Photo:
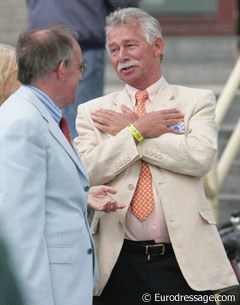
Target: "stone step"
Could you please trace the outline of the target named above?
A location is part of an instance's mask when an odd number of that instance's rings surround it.
[[[229,215],[233,212],[239,211],[240,209],[240,196],[239,194],[225,193],[219,195],[219,217],[218,222],[220,223],[227,222],[229,219]]]
[[[240,118],[240,90],[238,89],[232,102],[221,124],[221,128],[225,129],[224,128],[226,124],[228,129],[229,128],[229,124],[236,125],[237,122]],[[217,96],[217,100],[219,98],[218,94]]]
[[[220,127],[218,142],[218,153],[219,159],[224,151],[235,127],[240,117],[240,95],[239,89],[230,108]],[[236,155],[235,159],[220,191],[220,194],[235,194],[240,197],[240,148]],[[232,201],[231,199],[229,202],[229,209],[232,209],[231,203]],[[224,200],[227,201],[227,199]]]
[[[164,57],[167,61],[176,62],[188,62],[193,64],[198,63],[202,63],[205,61],[211,62],[210,61],[216,62],[220,64],[223,62],[232,62],[236,54],[237,36],[202,36],[168,36],[164,37],[165,44],[164,53]]]
[[[219,192],[219,223],[223,222],[228,221],[230,214],[236,210],[240,209],[240,150],[237,154],[236,159],[234,160],[230,170],[225,179],[221,188]],[[218,149],[219,159],[222,154],[226,146],[235,126],[238,121],[240,117],[240,95],[238,90],[233,102],[230,107],[226,115],[221,124],[219,134],[218,145]],[[218,91],[217,96],[218,97],[220,92]]]
[[[238,159],[234,161],[232,166],[227,176],[224,181],[223,185],[220,191],[221,194],[228,193],[234,194],[238,194],[240,197],[240,158],[238,158]]]
[[[221,126],[221,127],[218,138],[218,155],[221,156],[226,147],[231,136],[233,132],[233,128],[236,126],[233,124],[228,124],[230,125]],[[240,152],[238,152],[236,158],[237,159],[239,160],[240,158]]]

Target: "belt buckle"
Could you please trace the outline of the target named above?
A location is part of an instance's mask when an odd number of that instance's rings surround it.
[[[157,254],[151,254],[154,255],[164,255],[165,251],[165,245],[163,244],[157,244],[155,245],[146,245],[145,248],[146,246],[145,251],[145,255],[150,255],[149,250],[150,248],[159,247],[161,248],[159,253]]]

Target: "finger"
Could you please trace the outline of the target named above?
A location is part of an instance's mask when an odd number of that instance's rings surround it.
[[[116,212],[118,209],[122,209],[126,207],[125,205],[117,204],[117,203],[115,200],[114,202],[108,203],[103,207],[105,208],[102,208],[102,211],[107,212],[105,213]]]
[[[104,186],[104,192],[112,194],[116,194],[118,192],[112,187],[108,186]]]
[[[117,114],[118,112],[113,110],[101,108],[97,110],[97,112],[102,113],[111,114],[116,112]]]
[[[111,209],[109,203],[107,203],[102,207],[102,211],[109,213]]]
[[[100,120],[109,121],[112,117],[113,115],[108,113],[97,111],[95,112],[91,112],[91,117],[97,119],[95,120]]]
[[[94,114],[100,116],[109,117],[107,118],[111,117],[115,114],[120,114],[120,112],[117,112],[112,110],[102,109],[98,109],[98,110],[91,112]]]
[[[180,110],[179,110],[175,108],[170,108],[172,109],[166,109],[160,110],[157,112],[161,112],[165,114],[170,113],[180,113]]]
[[[110,130],[109,126],[108,126],[94,122],[95,127],[99,130],[103,132],[109,133],[110,131]]]
[[[184,119],[184,115],[179,112],[169,112],[161,111],[156,114],[156,115],[164,119],[172,119],[170,118],[175,119],[182,120]],[[154,113],[153,114],[154,116]]]
[[[168,119],[164,120],[164,122],[166,125],[167,126],[174,125],[179,123],[179,119]]]
[[[116,212],[117,210],[117,205],[116,201],[114,205],[113,203],[111,209],[112,212]]]
[[[126,207],[126,205],[120,204],[118,204],[115,200],[112,204],[111,211],[114,212],[118,210],[118,209],[122,209]]]
[[[178,112],[173,112],[175,113],[167,113],[163,114],[162,112],[161,116],[165,119],[176,119],[180,120],[184,118],[184,114],[183,116],[182,114]]]
[[[121,204],[117,204],[117,209],[122,209],[126,207],[126,205]]]
[[[97,129],[100,129],[105,127],[105,125],[101,123],[94,121],[94,124]]]
[[[107,210],[108,212],[112,212],[113,210],[113,212],[117,210],[117,203],[114,201],[110,201],[107,205]]]
[[[91,116],[93,120],[94,121],[95,121],[99,123],[108,124],[106,123],[110,120],[106,117],[93,114],[91,114]]]
[[[121,108],[123,112],[124,113],[128,113],[126,112],[130,113],[134,113],[131,109],[126,106],[127,105],[122,104],[121,107]]]

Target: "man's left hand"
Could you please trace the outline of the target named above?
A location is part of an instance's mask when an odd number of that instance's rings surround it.
[[[89,206],[94,209],[98,211],[103,211],[108,213],[117,211],[117,209],[121,209],[125,207],[125,205],[120,204],[115,201],[110,195],[111,194],[115,194],[118,192],[111,187],[103,185],[100,186],[95,186],[90,188],[88,197],[87,201]]]

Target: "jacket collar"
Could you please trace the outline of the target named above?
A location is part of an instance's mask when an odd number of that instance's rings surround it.
[[[153,101],[153,105],[152,110],[155,111],[172,108],[173,107],[174,97],[172,86],[168,84],[164,77],[160,88],[156,96]],[[117,108],[119,110],[121,110],[121,105],[124,104],[129,108],[134,111],[134,106],[128,93],[126,88],[123,89],[123,90],[119,92],[119,93],[114,100],[113,103]]]
[[[74,148],[69,143],[65,137],[57,123],[52,117],[47,109],[36,95],[29,90],[23,87],[21,87],[16,93],[26,100],[28,102],[38,109],[43,118],[48,124],[49,131],[59,144],[63,147],[66,152],[86,178],[88,181],[88,177],[83,165]]]
[[[174,95],[172,85],[171,87],[163,77],[163,81],[161,86],[153,102],[153,111],[156,111],[165,109],[169,109],[173,107],[174,97]]]

